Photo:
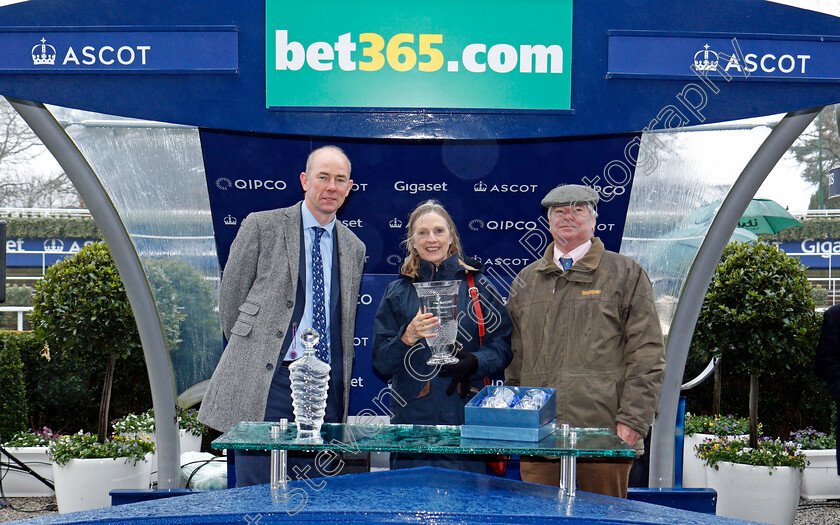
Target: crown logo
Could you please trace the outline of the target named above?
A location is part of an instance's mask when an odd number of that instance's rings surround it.
[[[232,226],[237,224],[237,219],[231,215],[229,215],[224,218],[224,224],[227,225]]]
[[[713,71],[717,69],[719,61],[718,53],[709,50],[710,45],[704,45],[704,50],[697,52],[694,57],[694,66],[697,71]],[[714,56],[713,60],[710,60],[710,55]],[[702,58],[698,58],[702,56]]]
[[[45,38],[41,38],[41,44],[34,46],[31,51],[32,60],[34,65],[55,65],[56,51],[53,46],[45,43],[46,42]]]
[[[403,224],[402,221],[395,217],[389,223],[390,228],[401,228]]]
[[[477,192],[484,192],[487,190],[487,186],[483,181],[479,181],[478,183],[474,185],[474,191]]]
[[[43,242],[44,251],[49,252],[62,252],[64,248],[64,243],[61,239],[57,239],[53,238],[54,239],[48,239]]]

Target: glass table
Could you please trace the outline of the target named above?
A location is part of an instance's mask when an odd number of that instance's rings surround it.
[[[280,424],[273,422],[240,422],[212,442],[212,449],[271,450],[271,489],[284,485],[287,479],[287,450],[316,452],[325,451],[438,453],[453,454],[508,454],[554,456],[561,456],[561,471],[560,488],[563,495],[575,496],[576,458],[635,458],[635,450],[609,430],[602,428],[569,428],[566,424],[538,442],[507,441],[461,438],[459,426],[389,425],[357,425],[334,423],[325,423],[321,428],[322,443],[302,442],[296,440],[297,429],[294,423]]]

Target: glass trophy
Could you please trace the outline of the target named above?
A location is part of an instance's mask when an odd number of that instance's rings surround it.
[[[331,366],[317,358],[315,347],[320,339],[320,335],[315,329],[307,328],[300,333],[300,339],[304,347],[304,356],[295,361],[289,366],[293,411],[297,428],[297,441],[303,441],[315,443],[322,443],[320,432],[324,419],[328,392],[328,385]]]
[[[437,337],[426,338],[426,342],[431,350],[431,358],[427,361],[428,365],[441,365],[457,363],[459,359],[452,355],[457,335],[458,313],[458,292],[462,281],[438,281],[413,283],[418,295],[424,312],[431,313],[440,320],[440,324],[432,330]]]

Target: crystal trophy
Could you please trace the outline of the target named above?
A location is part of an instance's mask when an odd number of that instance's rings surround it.
[[[300,339],[305,348],[303,356],[289,365],[292,401],[297,431],[297,441],[303,441],[315,443],[322,443],[320,430],[324,420],[328,391],[328,385],[331,366],[317,358],[315,347],[320,339],[320,335],[315,329],[307,328],[300,333]]]
[[[432,330],[437,336],[425,339],[431,351],[431,358],[427,361],[428,365],[441,365],[457,363],[459,359],[452,355],[457,334],[458,312],[458,292],[462,281],[438,281],[413,283],[419,298],[424,312],[431,313],[440,320],[440,324]]]

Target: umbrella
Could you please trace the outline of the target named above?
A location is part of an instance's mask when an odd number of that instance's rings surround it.
[[[738,227],[749,231],[755,234],[767,233],[772,234],[791,227],[803,225],[780,205],[771,199],[752,199],[744,213],[739,220]],[[721,204],[719,200],[696,209],[690,213],[686,219],[687,224],[703,225],[707,227],[717,213]]]
[[[696,255],[697,251],[704,240],[706,235],[705,229],[688,227],[679,229],[671,232],[666,236],[660,239],[663,245],[662,249],[657,256],[669,258],[672,263],[678,261],[688,258],[693,259]],[[737,241],[748,242],[754,242],[758,240],[757,235],[743,228],[736,228],[730,237],[729,242]]]
[[[753,199],[739,221],[738,227],[749,231],[756,234],[774,234],[785,229],[796,226],[801,226],[802,224],[780,205],[774,201],[769,199]]]
[[[695,257],[700,246],[704,240],[707,232],[705,227],[694,225],[677,228],[657,238],[634,239],[624,238],[628,240],[643,241],[636,248],[637,252],[630,254],[651,273],[666,275],[680,275],[685,270],[684,266],[691,264]],[[742,228],[736,228],[730,237],[730,242],[735,241],[754,242],[758,240],[758,236]]]

